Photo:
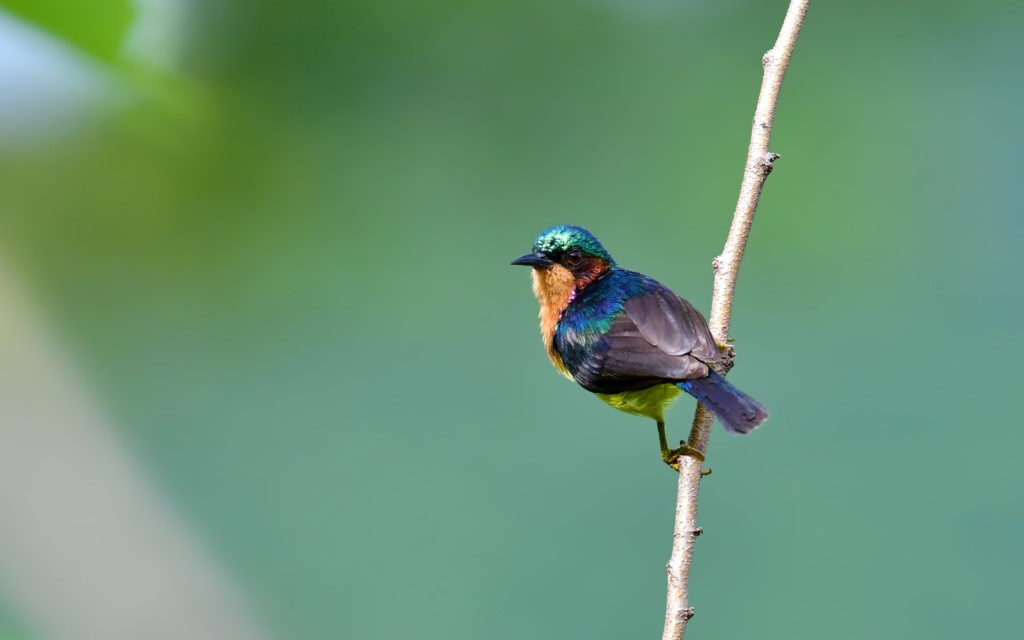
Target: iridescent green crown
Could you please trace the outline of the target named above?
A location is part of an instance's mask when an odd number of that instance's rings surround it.
[[[548,254],[555,254],[566,251],[574,247],[589,255],[601,258],[613,265],[613,259],[593,234],[581,227],[569,225],[557,225],[543,231],[536,240],[533,246],[533,251]]]

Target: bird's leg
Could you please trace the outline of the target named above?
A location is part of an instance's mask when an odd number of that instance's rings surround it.
[[[734,339],[728,337],[725,342],[716,341],[716,345],[718,348],[721,355],[720,365],[725,371],[718,371],[722,373],[728,372],[733,366],[736,353],[733,343]]]
[[[678,472],[679,466],[678,460],[681,455],[689,455],[703,462],[705,457],[700,451],[690,446],[684,441],[680,442],[681,447],[671,450],[668,446],[664,420],[657,421],[662,459],[669,466]]]

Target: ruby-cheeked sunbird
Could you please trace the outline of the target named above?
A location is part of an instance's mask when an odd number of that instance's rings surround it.
[[[515,259],[511,264],[532,266],[533,290],[540,303],[540,328],[549,358],[556,369],[616,409],[657,421],[662,459],[675,468],[680,455],[704,456],[684,443],[677,449],[668,448],[663,412],[683,390],[711,409],[729,432],[745,434],[762,424],[769,416],[764,406],[708,367],[722,356],[703,316],[691,304],[649,276],[620,268],[599,241],[586,229],[561,224],[543,231],[534,243],[532,252]]]

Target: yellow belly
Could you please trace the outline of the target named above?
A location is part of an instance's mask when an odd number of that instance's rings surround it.
[[[609,405],[621,411],[635,415],[646,417],[659,421],[663,421],[663,411],[680,395],[681,391],[675,384],[665,384],[641,390],[624,392],[617,394],[594,394]]]

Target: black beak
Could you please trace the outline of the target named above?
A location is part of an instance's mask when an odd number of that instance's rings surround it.
[[[551,266],[555,263],[543,253],[536,252],[524,255],[512,261],[511,265],[524,265],[542,268],[546,268]]]

